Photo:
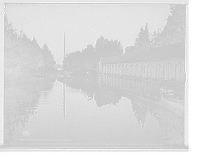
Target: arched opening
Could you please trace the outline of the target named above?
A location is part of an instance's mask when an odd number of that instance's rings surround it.
[[[121,66],[119,64],[118,69],[118,75],[121,75]]]
[[[117,65],[115,65],[115,75],[117,75]]]
[[[143,63],[141,66],[141,77],[144,78],[145,76],[145,65]]]
[[[135,81],[135,89],[136,95],[138,92],[139,86],[138,85],[138,81]]]
[[[147,76],[150,80],[152,76],[152,64],[148,64],[147,69]]]
[[[130,64],[130,76],[133,76],[133,72],[132,74],[133,68],[133,64]]]
[[[170,67],[169,63],[166,63],[163,68],[164,70],[164,74],[163,72],[164,76],[164,80],[169,80],[170,78]]]
[[[144,92],[143,81],[142,83],[141,81],[140,86],[140,92],[143,96]]]
[[[138,77],[139,75],[139,68],[138,64],[135,64],[135,75],[133,76]]]
[[[122,72],[121,70],[122,74],[121,72],[122,77],[124,74],[124,63],[122,66]]]
[[[147,94],[150,98],[151,92],[151,83],[147,83]]]
[[[131,87],[130,81],[131,82],[130,80],[127,80],[127,85],[126,83],[127,87],[127,90],[130,91]]]
[[[175,75],[176,73],[175,77],[177,82],[184,82],[185,80],[185,72],[184,65],[182,63],[178,63],[176,66],[176,70],[175,68],[176,72]]]
[[[118,78],[116,76],[115,81],[115,87],[118,87]]]
[[[161,77],[160,73],[161,67],[159,63],[156,67],[156,79],[160,79]]]
[[[126,66],[125,75],[128,76],[128,64],[126,64]]]
[[[122,89],[126,88],[125,87],[125,79],[122,79]]]
[[[135,82],[136,81],[132,80],[132,91],[135,91]]]

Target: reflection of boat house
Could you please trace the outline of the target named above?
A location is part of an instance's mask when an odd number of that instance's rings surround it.
[[[141,81],[128,78],[122,78],[113,76],[103,75],[101,76],[102,80],[102,84],[109,87],[124,93],[132,94],[149,99],[153,101],[158,101],[160,98],[160,90],[161,86],[160,84],[155,82],[156,81]]]
[[[131,77],[138,77],[147,79],[151,79],[169,81],[184,82],[185,80],[185,42],[182,42],[178,43],[164,46],[141,51],[133,53],[134,54],[126,54],[118,56],[101,58],[100,62],[99,63],[99,72],[107,74]]]
[[[108,75],[99,75],[98,78],[99,91],[110,91],[117,94],[128,98],[134,101],[147,105],[151,108],[153,108],[159,111],[165,112],[169,112],[169,110],[176,113],[180,116],[184,116],[183,115],[182,109],[177,109],[176,107],[172,106],[170,108],[164,105],[160,101],[160,90],[161,86],[164,86],[165,88],[169,88],[182,93],[184,92],[184,88],[182,87],[177,87],[172,85],[168,85],[167,83],[164,84],[160,82],[146,81],[140,81],[132,79],[124,78]],[[172,116],[174,116],[173,113]]]

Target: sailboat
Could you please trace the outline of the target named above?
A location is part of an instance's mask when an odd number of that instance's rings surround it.
[[[62,70],[58,70],[57,73],[58,75],[65,76],[71,76],[72,75],[72,71],[67,69],[67,68],[64,67],[65,63],[64,65],[65,61],[65,32],[64,34],[64,58],[63,63]]]

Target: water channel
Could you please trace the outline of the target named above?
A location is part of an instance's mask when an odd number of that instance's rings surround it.
[[[139,149],[181,148],[185,148],[185,141],[184,110],[177,109],[171,109],[163,103],[159,92],[161,86],[170,87],[163,84],[146,81],[119,78],[100,74],[94,77],[87,76],[81,77],[75,77],[68,79],[41,79],[35,82],[24,84],[10,84],[5,86],[4,131],[4,148],[62,148],[66,149],[87,148],[96,148],[111,149],[115,148],[126,149]]]

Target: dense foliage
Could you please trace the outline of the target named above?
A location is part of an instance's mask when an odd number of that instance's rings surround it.
[[[66,70],[74,71],[82,69],[92,70],[96,70],[97,69],[98,59],[101,57],[105,57],[118,55],[122,55],[123,53],[123,48],[119,41],[115,40],[108,40],[101,36],[101,37],[97,39],[95,47],[93,45],[89,45],[81,51],[79,51],[73,52],[68,54],[63,63],[63,68]]]
[[[185,23],[186,17],[186,5],[178,4],[171,4],[170,7],[171,15],[168,16],[166,25],[165,26],[163,29],[164,30],[158,30],[151,34],[149,33],[148,28],[148,24],[146,24],[145,28],[143,27],[141,27],[134,44],[135,45],[126,47],[125,52],[126,53],[133,53],[133,55],[135,51],[142,50],[146,50],[146,49],[160,46],[164,46],[168,44],[171,44],[183,41],[185,41],[185,31],[186,21]]]
[[[21,79],[24,77],[36,75],[42,75],[47,74],[53,71],[55,64],[55,62],[50,50],[46,44],[41,48],[34,37],[31,41],[22,30],[18,35],[12,25],[8,20],[5,14],[4,24],[5,46],[5,76],[6,80]],[[125,48],[125,54],[130,53],[134,53],[135,51],[146,50],[153,47],[162,46],[173,43],[179,42],[185,40],[185,33],[186,5],[179,5],[173,4],[170,5],[171,15],[168,16],[166,25],[162,30],[158,30],[151,34],[149,33],[148,24],[146,23],[145,27],[141,27],[139,32],[135,40],[133,45]],[[65,58],[63,62],[63,69],[73,71],[83,69],[96,70],[99,58],[104,57],[110,57],[124,54],[123,53],[123,47],[118,40],[108,40],[101,36],[97,40],[95,46],[91,45],[87,45],[87,47],[81,51],[76,51],[68,54]]]
[[[6,73],[11,74],[26,76],[32,75],[36,72],[39,72],[39,69],[52,68],[52,67],[55,63],[53,57],[46,44],[44,46],[42,50],[34,37],[32,41],[29,39],[27,37],[22,31],[19,36],[17,35],[13,28],[11,24],[9,24],[5,16],[4,29],[4,69]]]
[[[148,28],[148,25],[147,22],[145,28],[141,27],[140,32],[139,31],[138,36],[135,41],[135,45],[134,45],[136,49],[137,50],[149,48],[150,42],[150,40]]]

